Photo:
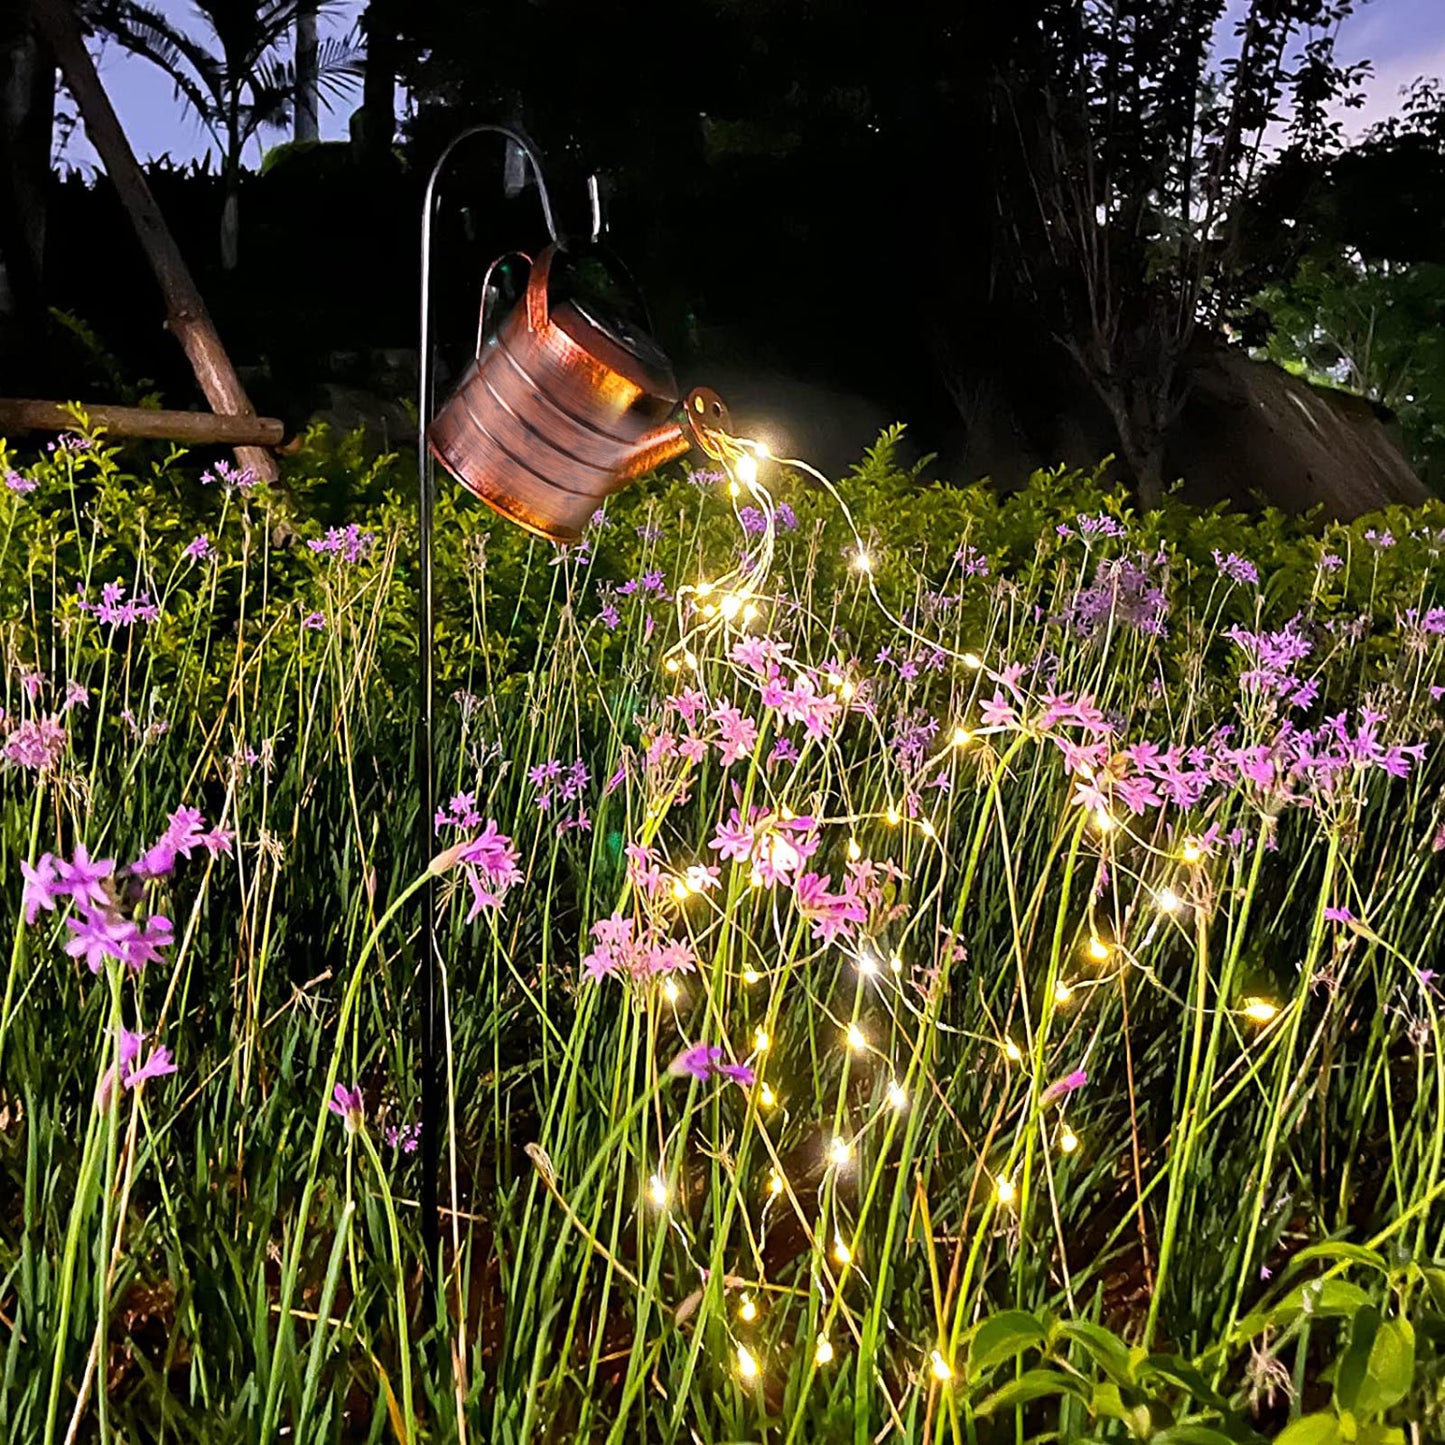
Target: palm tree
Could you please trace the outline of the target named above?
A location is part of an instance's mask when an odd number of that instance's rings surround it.
[[[157,9],[136,0],[110,0],[100,6],[95,20],[126,48],[158,65],[170,77],[177,95],[208,129],[220,152],[224,194],[220,241],[222,269],[233,270],[238,261],[240,177],[245,146],[264,128],[285,126],[296,107],[314,108],[317,92],[333,99],[355,86],[360,79],[362,50],[353,38],[328,38],[316,47],[314,71],[307,55],[304,74],[298,78],[297,65],[282,53],[287,37],[303,9],[312,18],[341,0],[195,0],[195,8],[207,34],[193,35]]]

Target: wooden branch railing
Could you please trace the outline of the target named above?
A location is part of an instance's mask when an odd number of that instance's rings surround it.
[[[115,437],[157,439],[197,445],[223,445],[246,449],[279,446],[285,433],[282,421],[250,414],[226,415],[105,405],[84,405],[82,409],[91,425]],[[65,431],[75,429],[75,421],[66,405],[38,400],[0,399],[0,436],[19,431]]]

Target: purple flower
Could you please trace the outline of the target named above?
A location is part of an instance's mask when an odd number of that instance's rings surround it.
[[[252,467],[236,467],[224,461],[218,461],[213,469],[203,472],[200,479],[203,484],[221,483],[229,493],[232,490],[245,490],[257,484],[259,478]]]
[[[88,706],[90,699],[90,693],[88,688],[79,682],[71,681],[67,686],[63,707],[63,711],[67,711],[76,706]]]
[[[1321,555],[1320,564],[1325,570],[1336,571],[1344,566],[1344,559],[1336,554],[1327,552]]]
[[[308,547],[313,553],[325,555],[350,563],[356,563],[370,550],[375,541],[375,534],[368,532],[362,532],[359,526],[353,523],[344,528],[330,527],[323,538],[308,540]]]
[[[72,958],[83,958],[91,973],[99,973],[108,957],[123,962],[128,960],[132,944],[140,934],[134,922],[111,911],[82,908],[80,916],[66,919],[66,926],[75,935],[65,946],[65,950]]]
[[[234,835],[230,830],[218,827],[207,831],[203,830],[204,816],[198,809],[182,806],[170,815],[167,828],[158,840],[128,870],[132,876],[144,879],[166,876],[173,871],[178,857],[190,858],[195,850],[201,849],[213,857],[222,854],[229,856]]]
[[[174,943],[173,927],[170,919],[163,915],[152,915],[146,918],[136,933],[130,940],[127,948],[125,961],[131,972],[139,972],[148,962],[161,962],[160,948],[170,947]]]
[[[456,857],[466,868],[468,882],[472,891],[472,904],[465,921],[471,922],[485,909],[499,908],[508,889],[523,879],[518,865],[519,857],[510,837],[500,834],[495,821],[489,820],[481,833],[460,848]]]
[[[114,859],[91,860],[84,845],[77,844],[72,862],[59,861],[58,870],[64,889],[78,905],[105,908],[111,906],[112,898],[103,883],[115,873]]]
[[[1083,535],[1097,535],[1113,538],[1121,538],[1126,536],[1126,529],[1116,520],[1104,513],[1094,516],[1078,515],[1076,521]]]
[[[342,1119],[348,1133],[356,1133],[363,1125],[365,1118],[364,1096],[359,1086],[348,1087],[339,1083],[334,1088],[332,1097],[328,1102],[328,1110]]]
[[[68,735],[65,729],[53,715],[19,723],[4,742],[3,756],[16,766],[42,771],[55,767],[64,753],[68,742]]]
[[[205,534],[199,534],[183,549],[183,555],[200,561],[210,555],[212,550],[210,541]]]
[[[751,1086],[756,1080],[755,1071],[749,1066],[727,1062],[727,1054],[719,1045],[696,1044],[680,1052],[669,1066],[668,1073],[677,1076],[689,1076],[703,1083],[715,1077],[725,1078],[745,1087]]]
[[[14,493],[26,493],[34,491],[39,485],[34,479],[13,470],[7,470],[5,478],[5,486]]]
[[[480,813],[476,810],[474,793],[457,793],[449,802],[445,810],[439,809],[435,818],[436,831],[441,832],[443,828],[448,825],[470,831],[480,825],[482,821]]]
[[[140,622],[152,623],[160,619],[159,607],[149,601],[148,593],[141,592],[127,600],[125,596],[128,587],[120,579],[103,585],[100,602],[92,603],[85,598],[83,588],[79,588],[79,605],[82,611],[92,614],[98,622],[111,627],[128,627]]]
[[[386,1145],[394,1149],[399,1148],[404,1153],[409,1154],[415,1152],[419,1144],[422,1127],[420,1121],[399,1126],[388,1125],[383,1135]]]
[[[147,1080],[175,1073],[176,1068],[169,1050],[164,1044],[156,1046],[143,1066],[134,1067],[144,1040],[144,1035],[121,1026],[118,1037],[119,1069],[122,1086],[131,1090]],[[101,1109],[108,1108],[113,1095],[116,1069],[113,1064],[103,1075],[97,1093],[97,1103]]]
[[[177,1071],[168,1047],[159,1044],[152,1051],[144,1065],[123,1074],[123,1083],[126,1088],[133,1089],[146,1080],[172,1074]]]
[[[1165,636],[1168,605],[1165,590],[1151,573],[1149,559],[1142,555],[1137,560],[1126,557],[1101,560],[1096,567],[1092,584],[1078,592],[1062,618],[1084,639],[1093,640],[1106,633],[1112,623],[1130,627],[1144,635],[1160,637]],[[1101,524],[1094,529],[1109,535],[1123,535],[1123,531],[1110,532]],[[1117,527],[1108,517],[1103,521]]]
[[[1258,571],[1253,563],[1233,552],[1223,555],[1218,548],[1212,550],[1212,557],[1220,574],[1237,583],[1257,585],[1259,581]]]
[[[1380,531],[1372,528],[1365,531],[1364,536],[1366,541],[1379,550],[1391,548],[1395,545],[1395,538],[1388,530]]]
[[[1047,1103],[1071,1093],[1086,1085],[1088,1081],[1087,1070],[1077,1069],[1051,1084],[1043,1093],[1043,1102]]]
[[[781,762],[797,763],[799,757],[798,747],[786,736],[779,736],[775,742],[768,759],[769,766]]]
[[[958,548],[954,555],[954,559],[961,567],[963,575],[967,577],[978,576],[988,577],[989,573],[989,565],[988,558],[971,544],[965,543]]]
[[[615,631],[620,623],[620,615],[615,605],[610,602],[606,602],[599,611],[599,618],[610,631]]]
[[[1348,907],[1340,906],[1326,906],[1323,911],[1323,917],[1325,921],[1342,924],[1347,924],[1356,921],[1355,916]]]
[[[324,614],[318,611],[314,611],[307,614],[302,620],[301,626],[305,630],[319,631],[324,630],[326,623]]]
[[[41,855],[34,866],[24,861],[20,864],[23,880],[22,904],[25,922],[33,927],[41,911],[54,911],[58,899],[68,896],[68,888],[60,879],[55,858],[48,852]]]

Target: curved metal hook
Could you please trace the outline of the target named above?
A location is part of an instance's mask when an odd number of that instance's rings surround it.
[[[466,128],[453,138],[443,150],[435,162],[429,177],[424,204],[424,232],[429,233],[437,182],[447,162],[462,143],[479,134],[499,134],[514,143],[526,156],[532,167],[550,240],[555,244],[559,239],[539,153],[530,140],[514,127],[495,123],[481,123]],[[424,248],[427,238],[424,234]]]

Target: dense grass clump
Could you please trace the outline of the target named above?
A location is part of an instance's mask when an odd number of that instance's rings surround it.
[[[1426,1441],[1445,1429],[1440,1343],[1445,1334],[1445,1061],[1440,1034],[1445,902],[1445,508],[1336,525],[1165,507],[1140,517],[1090,475],[1042,473],[1019,495],[929,485],[897,468],[890,435],[839,486],[731,445],[715,471],[654,480],[609,504],[581,546],[559,553],[450,494],[440,504],[441,787],[434,854],[446,955],[445,1275],[430,1298],[419,1265],[416,978],[422,856],[412,752],[416,658],[410,488],[396,466],[316,439],[281,487],[76,435],[34,462],[0,448],[0,609],[5,655],[0,879],[13,932],[0,1007],[0,1426],[9,1440],[940,1441]]]

